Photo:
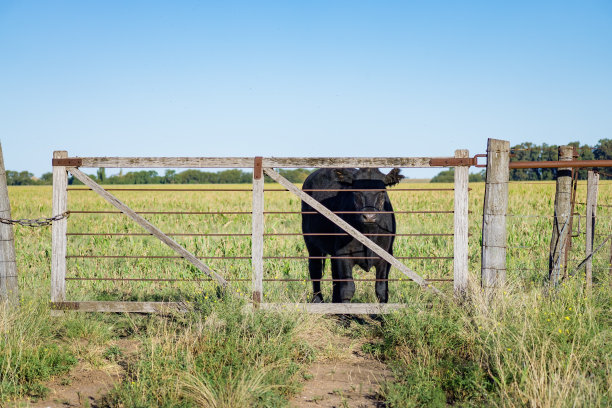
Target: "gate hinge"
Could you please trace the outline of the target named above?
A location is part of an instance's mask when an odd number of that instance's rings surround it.
[[[473,166],[477,164],[476,158],[463,158],[448,157],[444,158],[431,158],[429,164],[431,166],[449,167],[460,166]]]
[[[258,180],[262,178],[263,174],[262,161],[262,156],[258,156],[254,158],[254,164],[253,175],[254,179]]]
[[[59,166],[74,167],[78,167],[82,166],[82,159],[80,158],[53,158],[52,161],[52,166]]]

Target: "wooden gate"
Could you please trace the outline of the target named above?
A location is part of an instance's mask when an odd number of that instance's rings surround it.
[[[468,283],[468,174],[469,166],[475,164],[475,159],[469,158],[468,150],[456,150],[455,157],[447,158],[414,157],[376,158],[227,158],[185,157],[170,158],[110,157],[68,157],[67,151],[55,151],[53,157],[53,214],[59,214],[68,210],[67,201],[68,172],[86,185],[115,207],[223,287],[229,283],[219,274],[211,269],[193,254],[111,194],[78,168],[253,168],[251,251],[252,275],[252,301],[254,307],[264,309],[287,308],[297,308],[314,313],[370,314],[387,312],[400,308],[403,304],[357,303],[289,304],[263,303],[264,196],[264,173],[322,214],[420,286],[443,296],[441,292],[418,274],[297,187],[277,172],[274,168],[387,168],[391,167],[408,168],[455,167],[454,206],[454,233],[453,276],[455,294],[461,296],[465,293]],[[158,312],[169,309],[186,310],[187,306],[182,302],[68,301],[66,295],[67,219],[53,223],[52,232],[51,304],[52,310],[69,310],[111,312]]]

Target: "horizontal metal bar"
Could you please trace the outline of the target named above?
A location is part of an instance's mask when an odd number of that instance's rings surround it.
[[[82,159],[80,158],[53,158],[52,161],[52,166],[59,166],[74,167],[78,167],[82,166]]]
[[[263,281],[270,282],[351,282],[349,281],[358,282],[412,282],[411,280],[403,278],[391,278],[387,279],[365,278],[343,279],[324,278],[318,279],[281,278],[264,278]],[[67,277],[66,280],[77,281],[129,281],[158,282],[214,282],[210,278],[206,279],[188,279],[166,278],[126,278],[96,277],[92,278],[86,277]],[[252,278],[230,278],[225,281],[232,282],[251,282]],[[425,278],[429,281],[438,281],[442,282],[454,280],[452,279]]]
[[[77,258],[81,259],[88,258],[115,259],[181,259],[181,256],[169,256],[135,255],[67,255],[66,258]],[[268,260],[273,259],[277,260],[284,259],[290,259],[294,260],[299,259],[381,259],[380,257],[374,256],[367,257],[345,256],[331,256],[327,257],[321,256],[316,256],[312,257],[306,256],[265,256],[262,258]],[[234,260],[239,259],[250,260],[252,256],[209,256],[207,257],[196,257],[200,259]],[[453,259],[453,257],[407,257],[395,256],[396,259],[416,259],[420,260],[425,259]]]
[[[573,160],[571,161],[520,161],[510,162],[509,165],[510,169],[519,169],[542,168],[577,168],[600,167],[612,167],[612,160]]]
[[[171,255],[166,256],[160,255],[161,256],[149,255],[80,255],[74,254],[72,255],[66,255],[66,258],[75,258],[84,259],[89,258],[112,259],[185,259],[181,256]],[[251,256],[210,256],[206,257],[195,257],[198,259],[233,260],[243,259],[246,260],[250,260]]]
[[[137,214],[150,214],[173,215],[251,215],[252,211],[136,211]],[[338,211],[332,213],[336,214],[452,214],[455,212],[453,211],[422,210],[424,211]],[[121,211],[104,210],[96,211],[74,210],[69,210],[70,214],[122,214]],[[319,214],[315,211],[264,211],[264,215],[295,214]]]
[[[453,233],[398,233],[394,234],[382,233],[366,233],[365,236],[388,236],[405,237],[428,236],[453,236]],[[66,236],[151,236],[154,234],[146,233],[97,233],[85,232],[81,233],[71,232],[67,232]],[[165,235],[172,236],[200,236],[204,237],[209,236],[246,236],[250,237],[252,233],[165,233]],[[264,233],[263,236],[348,236],[348,233]]]
[[[233,189],[215,188],[119,188],[112,187],[104,189],[108,191],[131,191],[154,192],[252,192],[252,189],[241,189],[237,188]],[[401,192],[410,191],[417,192],[440,191],[454,191],[454,188],[391,188],[389,189],[304,189],[301,191],[310,192],[380,192],[384,191],[389,192]],[[79,187],[69,187],[66,191],[93,191],[92,189]],[[273,188],[264,189],[264,192],[288,192],[288,189]]]
[[[250,211],[136,211],[137,214],[166,215],[249,215],[253,213]],[[106,210],[93,211],[77,210],[70,210],[70,215],[77,214],[124,214],[120,211]]]
[[[447,158],[431,158],[429,164],[433,167],[437,167],[435,166],[443,167],[466,166],[472,166],[477,164],[476,158],[461,158],[449,157]]]

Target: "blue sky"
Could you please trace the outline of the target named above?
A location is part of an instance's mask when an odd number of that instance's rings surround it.
[[[51,170],[52,150],[67,150],[73,156],[448,156],[458,148],[468,148],[472,154],[484,152],[488,136],[508,140],[513,144],[525,141],[556,144],[577,140],[588,145],[612,136],[612,1],[439,1],[417,2],[374,1],[226,2],[186,1],[0,1],[0,136],[7,170],[28,170],[38,176]],[[438,171],[410,170],[404,173],[410,177],[429,177]]]

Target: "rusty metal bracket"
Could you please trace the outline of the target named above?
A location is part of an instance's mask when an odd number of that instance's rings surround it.
[[[258,180],[262,178],[263,175],[262,158],[261,156],[258,156],[254,158],[254,164],[253,175],[254,179]]]
[[[53,310],[78,310],[79,306],[78,302],[50,302],[50,308]]]
[[[443,167],[466,166],[472,166],[477,164],[476,158],[463,158],[447,157],[445,158],[434,158],[430,159],[429,165],[434,167],[438,166]]]
[[[474,166],[478,168],[486,168],[486,163],[484,164],[478,164],[478,158],[480,157],[487,158],[487,154],[477,154],[473,157],[474,161]]]
[[[52,166],[59,166],[74,167],[78,167],[82,166],[82,159],[80,158],[53,158],[52,161]]]

